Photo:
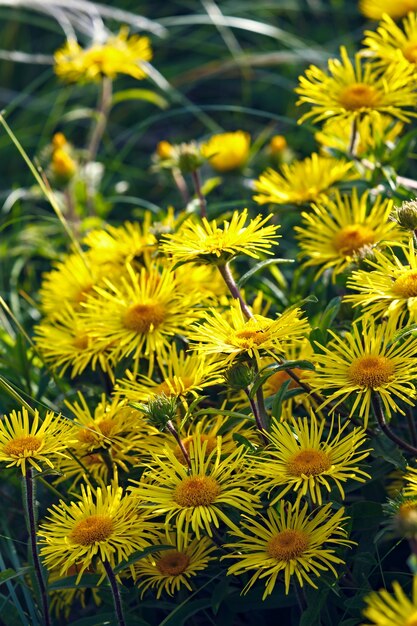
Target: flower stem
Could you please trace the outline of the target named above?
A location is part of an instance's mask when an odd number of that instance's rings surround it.
[[[352,159],[353,157],[354,159],[357,146],[359,136],[358,133],[358,129],[357,118],[355,117],[352,122],[351,131],[349,142],[348,154]]]
[[[268,440],[265,434],[266,429],[267,431],[266,425],[263,420],[256,403],[251,397],[248,389],[243,389],[248,398],[255,420],[258,429],[261,437],[264,443],[267,444]]]
[[[91,135],[90,141],[87,150],[87,160],[91,162],[95,160],[107,123],[112,101],[112,80],[108,78],[104,78],[102,81],[101,92],[98,105],[97,106],[97,120]]]
[[[200,176],[198,170],[192,170],[191,175],[196,194],[199,200],[201,216],[203,218],[207,218],[207,205],[206,200],[202,191],[201,184]]]
[[[247,319],[253,318],[253,315],[243,299],[239,289],[234,279],[232,274],[228,263],[220,265],[217,266],[231,294],[234,298],[239,300],[241,307],[243,313]]]
[[[40,561],[37,549],[36,534],[36,516],[35,493],[35,486],[32,468],[28,468],[24,480],[24,503],[26,511],[29,534],[31,553],[37,581],[39,588],[41,599],[44,622],[44,626],[51,626],[49,611],[48,598],[47,591],[43,575]]]
[[[110,564],[107,560],[103,560],[103,565],[105,569],[110,585],[113,597],[114,605],[117,621],[119,626],[126,626],[123,610],[120,591],[116,578],[116,577]]]
[[[191,469],[191,461],[188,452],[185,447],[174,425],[171,420],[168,420],[167,424],[166,425],[167,430],[172,434],[177,442],[189,469]]]
[[[405,450],[411,453],[415,456],[417,456],[417,448],[409,444],[396,435],[387,424],[381,403],[380,398],[378,394],[374,393],[372,396],[372,404],[375,416],[381,429],[387,437],[393,441],[399,446]]]

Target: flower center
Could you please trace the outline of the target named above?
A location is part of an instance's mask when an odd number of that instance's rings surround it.
[[[309,477],[319,475],[327,471],[331,466],[331,462],[328,454],[319,450],[307,449],[299,452],[290,459],[287,466],[289,473],[293,476],[299,476],[303,475]]]
[[[182,394],[193,386],[193,379],[190,377],[177,377],[173,378],[166,379],[156,387],[155,392],[158,394],[164,394],[168,396],[173,396]]]
[[[82,443],[91,444],[97,441],[97,434],[98,436],[96,425],[93,421],[85,428],[83,428],[78,431],[77,436],[78,440]]]
[[[87,297],[92,290],[93,288],[93,284],[91,283],[87,285],[86,285],[77,292],[74,297],[74,302],[78,304],[79,304],[86,301]]]
[[[269,337],[268,329],[257,326],[247,326],[241,330],[236,332],[233,339],[231,343],[237,346],[242,349],[250,349],[256,346],[263,344]]]
[[[172,550],[163,553],[161,557],[156,561],[156,566],[160,573],[166,576],[176,576],[184,572],[187,568],[190,562],[190,558],[185,554],[176,550]]]
[[[405,298],[417,297],[417,270],[409,270],[403,274],[403,275],[396,279],[392,287],[392,290],[395,294]]]
[[[78,349],[80,350],[84,350],[88,348],[89,344],[89,339],[88,335],[84,334],[80,335],[76,335],[74,339],[73,340],[73,346]]]
[[[197,476],[183,479],[179,485],[175,489],[173,498],[176,503],[183,507],[207,506],[213,503],[220,492],[220,487],[216,480],[209,476]]]
[[[164,320],[166,315],[165,307],[158,303],[150,302],[146,304],[136,304],[132,306],[126,311],[123,322],[125,327],[128,329],[138,333],[146,333],[151,332],[160,326]]]
[[[414,501],[409,501],[404,503],[399,507],[398,512],[399,517],[407,519],[406,518],[410,516],[408,514],[417,512],[417,501],[412,500]]]
[[[405,626],[417,626],[417,610],[415,610],[408,618],[405,623]]]
[[[100,430],[103,435],[108,437],[111,433],[114,427],[115,423],[112,419],[106,419],[101,421],[98,425],[99,430]]]
[[[352,111],[359,110],[363,108],[375,108],[380,102],[380,93],[372,86],[365,83],[355,83],[345,88],[340,94],[339,99],[340,104],[347,110]]]
[[[111,535],[113,531],[113,522],[110,517],[103,515],[92,515],[78,522],[74,527],[69,536],[69,540],[73,543],[84,546],[92,545],[97,542],[106,541]]]
[[[413,41],[415,42],[410,42],[406,45],[403,47],[402,52],[405,58],[411,63],[417,63],[417,41]]]
[[[308,546],[308,537],[305,532],[293,529],[287,529],[272,537],[267,544],[266,549],[268,556],[279,561],[289,561],[301,556]]]
[[[348,375],[351,381],[358,386],[371,388],[375,389],[383,385],[389,383],[395,371],[395,366],[389,358],[382,356],[365,356],[355,359],[349,368]]]
[[[206,455],[208,455],[216,448],[217,444],[217,438],[213,436],[202,434],[198,436],[201,443],[207,441]],[[195,440],[195,436],[189,436],[183,439],[182,438],[182,443],[188,453],[189,453],[190,449],[190,445],[193,440]],[[174,449],[174,453],[176,457],[181,463],[186,464],[183,453],[178,445]]]
[[[18,437],[6,443],[4,447],[4,453],[9,456],[13,456],[20,457],[30,456],[38,451],[42,444],[42,440],[40,438],[33,435],[28,435],[24,436]]]
[[[334,237],[332,243],[335,250],[343,256],[350,256],[365,246],[374,243],[375,239],[375,234],[373,230],[365,225],[357,224],[352,224],[341,229]]]

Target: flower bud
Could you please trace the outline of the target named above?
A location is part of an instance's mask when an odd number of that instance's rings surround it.
[[[254,381],[256,374],[254,370],[250,367],[245,364],[238,363],[233,365],[225,372],[224,377],[228,387],[234,390],[240,390],[247,389]]]
[[[417,229],[417,198],[416,200],[408,201],[403,202],[400,207],[395,207],[395,210],[391,217],[392,220],[397,222],[399,226],[403,227],[403,228],[408,230],[413,231]]]

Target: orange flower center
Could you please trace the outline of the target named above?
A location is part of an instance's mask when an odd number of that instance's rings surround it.
[[[403,298],[409,298],[417,296],[417,270],[409,270],[399,277],[395,281],[392,287],[392,291],[397,295]]]
[[[79,334],[81,335],[76,335],[74,339],[73,340],[73,346],[76,348],[80,350],[84,350],[88,348],[89,346],[89,338],[87,334]]]
[[[156,562],[156,566],[159,571],[162,575],[169,576],[176,576],[184,572],[187,568],[190,562],[190,558],[185,554],[176,550],[164,552],[160,558]]]
[[[289,376],[288,372],[284,370],[280,370],[270,376],[267,380],[265,384],[265,390],[268,395],[273,395],[279,391],[279,390],[286,381],[290,379],[291,382],[288,389],[293,389],[297,387],[297,383]],[[299,368],[293,368],[291,371],[299,377],[303,371]]]
[[[266,549],[268,556],[277,560],[278,561],[290,561],[299,557],[302,555],[308,546],[308,536],[303,531],[292,529],[288,529],[278,533],[269,540]]]
[[[348,371],[348,376],[353,383],[359,386],[375,389],[390,382],[395,371],[395,367],[393,363],[389,358],[382,356],[362,356],[353,361]]]
[[[5,444],[4,449],[4,453],[9,456],[14,456],[19,457],[30,456],[37,452],[42,445],[42,441],[39,437],[32,435],[25,435],[15,438]]]
[[[146,333],[154,331],[157,328],[164,322],[166,316],[166,312],[165,308],[162,304],[150,302],[146,304],[136,304],[132,306],[126,311],[123,322],[125,327],[129,330],[139,333]]]
[[[73,543],[84,546],[92,545],[97,542],[105,541],[110,537],[113,532],[114,528],[112,519],[105,515],[92,515],[78,522],[74,527],[69,536],[69,540]]]
[[[355,83],[345,88],[341,93],[339,97],[339,102],[346,110],[353,111],[359,110],[363,108],[376,108],[380,102],[381,98],[381,94],[372,86],[365,83]]]
[[[262,328],[258,326],[248,326],[235,333],[231,343],[237,346],[242,349],[250,349],[256,346],[261,345],[269,338],[269,334],[267,328]]]
[[[98,436],[96,424],[92,421],[87,427],[79,430],[77,434],[77,438],[81,443],[90,444],[97,442]]]
[[[307,449],[299,452],[290,459],[287,466],[289,473],[293,476],[299,476],[303,475],[309,477],[319,475],[327,471],[331,466],[331,462],[328,454],[319,450]]]
[[[411,63],[417,63],[417,41],[413,41],[415,42],[410,42],[403,47],[402,52],[405,58]]]
[[[332,243],[335,250],[340,254],[344,256],[352,256],[352,254],[358,251],[365,246],[374,243],[375,239],[375,234],[373,230],[367,226],[360,224],[352,224],[341,229],[334,237]]]
[[[93,283],[89,283],[91,284],[86,285],[79,290],[75,295],[74,298],[74,302],[78,304],[82,303],[83,302],[87,299],[88,294],[92,291],[93,287]]]
[[[187,477],[175,488],[173,500],[182,507],[188,507],[207,506],[213,503],[219,494],[220,492],[220,487],[217,481],[213,478],[209,476],[198,476],[194,477]]]

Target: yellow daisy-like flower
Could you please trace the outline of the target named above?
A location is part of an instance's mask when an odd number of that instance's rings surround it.
[[[101,267],[105,264],[109,264],[112,266],[122,266],[126,263],[130,263],[144,256],[148,256],[155,251],[157,242],[155,236],[150,232],[151,218],[150,214],[146,213],[142,223],[134,222],[126,222],[121,226],[115,227],[108,224],[105,229],[96,229],[89,232],[83,239],[83,243],[89,247],[88,253],[90,258],[95,266]]]
[[[395,19],[398,19],[405,16],[412,11],[417,11],[417,0],[360,0],[359,4],[359,8],[364,16],[374,20],[380,20],[386,14]]]
[[[295,161],[290,164],[282,164],[280,173],[272,169],[266,170],[254,183],[254,189],[259,193],[253,197],[257,203],[262,205],[267,203],[282,204],[304,204],[314,201],[324,200],[333,189],[336,184],[342,181],[351,180],[358,177],[352,162],[319,155],[315,153],[301,161]]]
[[[371,621],[362,624],[362,626],[417,626],[417,576],[414,575],[412,589],[412,600],[407,596],[401,586],[397,581],[393,581],[393,593],[389,593],[385,588],[377,592],[373,592],[364,598],[367,605],[363,612],[364,617]]]
[[[403,59],[412,66],[415,72],[417,69],[417,13],[409,13],[402,22],[402,29],[397,25],[389,15],[385,14],[376,31],[365,31],[366,36],[363,43],[375,55],[377,63],[383,66],[393,63],[397,63],[399,58]]]
[[[96,296],[88,299],[84,304],[82,318],[88,327],[98,349],[110,347],[111,358],[117,360],[130,355],[136,360],[142,357],[149,357],[152,370],[155,353],[162,354],[169,345],[174,335],[183,333],[196,318],[196,299],[192,293],[185,293],[180,291],[169,268],[159,269],[155,266],[135,272],[132,266],[127,265],[127,278],[122,277],[118,283],[105,281],[106,289],[96,288]]]
[[[287,345],[291,342],[301,341],[309,330],[309,325],[307,320],[301,318],[301,310],[297,308],[286,311],[274,320],[260,315],[256,315],[248,321],[243,313],[239,303],[236,299],[233,306],[228,313],[223,315],[214,309],[210,309],[211,316],[203,323],[196,324],[192,328],[191,341],[192,347],[201,354],[218,355],[218,362],[226,366],[230,365],[238,356],[244,355],[250,358],[259,358],[268,354],[283,354]]]
[[[22,407],[22,411],[12,411],[9,416],[5,415],[0,422],[0,462],[7,463],[6,467],[18,466],[25,477],[28,466],[32,466],[41,473],[43,463],[50,467],[54,469],[54,464],[59,456],[65,456],[65,452],[74,440],[74,424],[49,410],[42,421],[36,409],[31,420],[26,408]]]
[[[216,362],[194,352],[179,351],[174,343],[168,350],[164,361],[158,361],[160,373],[158,382],[144,375],[137,375],[127,369],[125,378],[118,381],[114,390],[121,396],[135,402],[148,402],[152,397],[162,394],[179,397],[186,402],[187,396],[198,397],[200,391],[209,386],[222,382],[221,370]]]
[[[35,335],[34,339],[36,347],[41,353],[46,362],[55,370],[59,370],[60,375],[64,375],[68,368],[71,368],[70,374],[71,378],[78,376],[89,366],[93,371],[98,367],[113,379],[113,362],[110,358],[110,345],[102,343],[99,347],[93,339],[88,325],[73,308],[67,305],[62,307],[59,313],[52,319],[47,318],[40,322],[34,329]]]
[[[397,59],[396,64],[391,65],[382,72],[367,60],[362,65],[363,57],[358,53],[353,64],[349,58],[346,49],[341,47],[341,59],[329,59],[328,64],[328,73],[316,66],[311,66],[299,80],[301,85],[295,90],[300,96],[297,105],[308,103],[313,108],[299,120],[300,124],[309,119],[317,122],[331,118],[342,120],[346,119],[353,120],[365,117],[378,117],[382,113],[407,123],[416,113],[404,109],[415,108],[417,102],[416,85],[414,77],[415,72],[408,62]]]
[[[138,587],[142,591],[141,598],[148,589],[156,589],[156,599],[159,599],[164,591],[170,596],[175,595],[183,586],[192,592],[191,579],[197,576],[199,572],[204,571],[210,562],[216,559],[212,554],[217,548],[210,539],[206,537],[195,538],[187,541],[181,533],[167,530],[158,534],[153,545],[173,546],[171,550],[156,551],[134,564],[134,578]]]
[[[368,116],[357,120],[356,137],[354,149],[357,156],[365,156],[372,161],[376,160],[374,153],[382,145],[389,149],[393,149],[404,128],[403,122],[397,121],[386,115],[381,115],[377,118],[371,120]],[[336,150],[347,153],[350,147],[352,138],[352,122],[348,119],[343,120],[337,119],[330,119],[323,123],[322,129],[315,134],[315,138],[321,145],[324,150]]]
[[[109,564],[113,568],[129,557],[135,550],[142,550],[151,544],[153,537],[151,524],[143,520],[138,511],[137,503],[129,496],[123,494],[123,489],[115,485],[99,488],[94,493],[89,486],[82,486],[82,492],[79,500],[68,504],[63,501],[49,509],[45,522],[41,524],[38,532],[41,558],[48,569],[58,569],[61,576],[67,573],[74,564],[78,571],[77,584],[81,578],[83,573],[98,559]]]
[[[254,514],[258,499],[251,491],[252,478],[247,472],[246,451],[244,447],[240,447],[223,459],[220,437],[216,447],[210,454],[206,454],[208,442],[196,439],[190,450],[190,468],[179,461],[172,450],[165,449],[164,457],[155,454],[148,471],[144,474],[141,482],[133,481],[137,485],[131,488],[132,495],[138,498],[142,507],[148,510],[148,515],[154,517],[165,515],[166,526],[174,521],[178,532],[187,541],[191,529],[199,539],[203,531],[211,537],[215,528],[219,528],[221,521],[229,528],[237,529],[234,519],[238,512]]]
[[[399,325],[407,314],[412,322],[417,320],[417,258],[412,239],[408,249],[401,248],[401,256],[380,251],[375,251],[373,259],[365,261],[373,271],[358,270],[352,273],[347,283],[348,287],[360,293],[346,295],[344,299],[347,302],[352,302],[354,306],[362,306],[367,314],[377,317],[383,316],[394,319]]]
[[[254,258],[259,258],[259,253],[272,254],[270,248],[277,243],[279,225],[264,226],[273,215],[271,214],[264,218],[259,214],[246,225],[248,212],[245,208],[243,211],[235,211],[230,221],[223,221],[223,228],[219,227],[216,220],[209,221],[204,217],[200,223],[188,219],[178,232],[164,237],[165,241],[161,247],[162,253],[172,256],[174,263],[200,262],[205,263],[219,263],[224,264],[239,254],[245,254]]]
[[[403,474],[402,479],[402,484],[403,488],[402,492],[404,496],[411,497],[417,497],[417,469],[411,467],[407,467],[407,473]]]
[[[306,373],[304,379],[311,387],[313,391],[320,394],[328,390],[330,394],[320,408],[334,402],[331,408],[332,412],[341,403],[353,397],[354,400],[350,410],[350,416],[357,412],[363,418],[365,427],[367,426],[372,399],[375,392],[380,396],[387,418],[391,417],[393,411],[404,413],[395,398],[412,405],[416,396],[415,379],[417,375],[417,345],[414,337],[406,337],[403,342],[393,341],[397,331],[395,323],[391,320],[378,326],[373,318],[365,317],[361,326],[357,323],[353,324],[351,332],[347,332],[343,337],[338,337],[334,332],[328,331],[334,338],[325,346],[320,346],[322,353],[316,354],[313,360],[316,364],[316,371]]]
[[[336,485],[343,500],[345,496],[342,483],[350,479],[363,482],[370,476],[358,468],[357,464],[369,455],[369,450],[360,449],[366,438],[366,432],[361,428],[354,428],[351,432],[345,433],[348,422],[341,426],[340,421],[335,425],[333,421],[326,437],[324,433],[325,421],[319,423],[313,414],[308,418],[293,419],[285,423],[274,424],[270,433],[265,433],[269,443],[264,455],[255,458],[252,467],[257,474],[262,477],[259,484],[262,491],[264,487],[269,491],[276,488],[280,489],[270,504],[274,504],[290,491],[297,493],[297,503],[308,494],[314,504],[322,505],[322,489],[329,493],[333,482]]]
[[[370,199],[368,190],[359,197],[355,189],[351,195],[342,195],[336,191],[334,199],[312,205],[313,212],[302,212],[303,222],[302,226],[295,227],[300,242],[301,256],[309,259],[303,263],[304,267],[318,267],[316,278],[323,274],[327,270],[331,269],[333,281],[338,274],[343,272],[364,252],[380,243],[387,243],[404,240],[404,235],[394,222],[388,220],[393,208],[393,201],[379,197],[374,200]]]
[[[98,589],[93,587],[89,588],[79,587],[75,588],[53,589],[50,594],[50,612],[55,615],[58,620],[63,618],[69,624],[70,615],[74,604],[78,604],[84,610],[89,602],[91,595],[94,603],[97,607],[101,605],[101,598]],[[55,570],[49,572],[48,579],[48,584],[51,585],[64,578],[59,575],[59,571]],[[65,577],[70,576],[75,576],[78,572],[77,567],[73,566],[65,573]],[[82,583],[82,577],[80,582]]]
[[[55,72],[59,78],[70,83],[85,83],[98,81],[105,77],[114,79],[120,74],[125,74],[137,79],[143,79],[147,73],[143,63],[151,60],[152,54],[149,38],[136,35],[129,36],[127,28],[122,28],[118,34],[111,36],[103,43],[94,43],[88,48],[84,49],[74,40],[70,40],[54,54],[55,66]]]
[[[222,133],[214,135],[206,142],[201,145],[201,154],[208,159],[211,166],[218,172],[226,172],[241,168],[246,162],[249,156],[250,144],[250,134],[239,129],[239,131]]]
[[[343,507],[331,515],[331,503],[317,510],[309,516],[307,503],[302,509],[289,503],[281,501],[279,513],[272,508],[267,509],[267,518],[249,519],[243,521],[239,530],[232,532],[237,538],[237,542],[225,545],[234,552],[221,558],[231,558],[238,561],[228,569],[228,575],[239,575],[256,570],[243,590],[245,594],[257,580],[266,579],[263,600],[273,592],[279,576],[283,573],[286,594],[288,594],[291,580],[293,576],[301,587],[306,583],[318,589],[311,576],[319,577],[323,571],[329,571],[338,576],[334,566],[345,562],[335,555],[335,546],[347,546],[352,543],[346,539],[347,534],[342,525],[346,519]]]

